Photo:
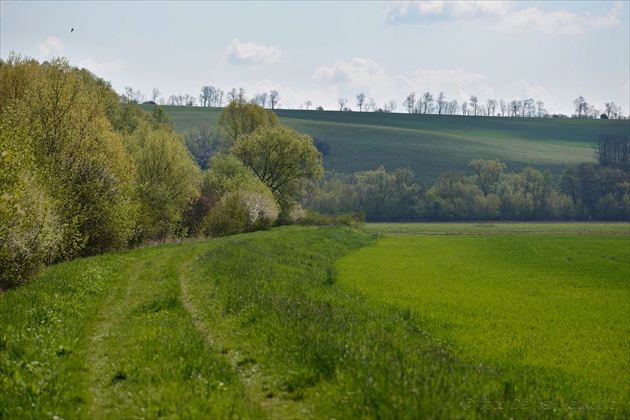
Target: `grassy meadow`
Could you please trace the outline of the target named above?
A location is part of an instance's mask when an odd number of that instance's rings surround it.
[[[0,418],[125,418],[144,417],[221,418],[337,418],[622,417],[630,415],[628,404],[628,235],[554,235],[550,224],[546,235],[378,236],[344,227],[286,227],[207,241],[156,246],[67,262],[51,267],[25,286],[0,294]]]
[[[469,173],[468,163],[473,159],[498,159],[508,165],[508,170],[518,172],[528,165],[540,170],[549,169],[557,177],[567,164],[578,164],[584,162],[595,162],[592,145],[601,133],[630,133],[630,120],[598,120],[474,117],[442,115],[425,115],[293,110],[275,110],[281,123],[302,132],[327,141],[331,146],[330,154],[324,157],[324,169],[346,173],[376,169],[383,164],[387,170],[406,167],[412,169],[418,179],[430,184],[447,169]],[[165,106],[165,110],[179,132],[184,133],[204,124],[215,127],[222,108],[185,107]],[[153,106],[143,105],[144,109],[151,110]]]
[[[511,229],[519,234],[489,235],[472,231],[466,225],[461,231],[465,236],[454,235],[459,225],[450,226],[445,236],[446,226],[432,226],[437,230],[406,229],[406,235],[388,236],[338,261],[339,282],[345,289],[362,291],[369,300],[404,310],[421,321],[423,329],[441,338],[453,352],[465,360],[498,371],[515,380],[506,382],[505,396],[494,397],[482,391],[466,396],[469,404],[509,413],[524,401],[535,402],[540,415],[551,406],[566,415],[576,408],[584,415],[606,416],[608,409],[621,403],[627,411],[630,386],[630,282],[630,244],[626,223],[624,235],[608,235],[614,225],[597,225],[599,232],[584,228],[592,225],[542,225],[546,234],[529,234],[534,226],[524,224],[519,226],[503,226],[504,231]]]

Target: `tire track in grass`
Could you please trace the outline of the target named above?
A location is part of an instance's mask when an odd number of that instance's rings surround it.
[[[260,350],[255,348],[255,344],[242,337],[239,326],[232,321],[224,317],[218,301],[214,299],[202,301],[194,297],[198,295],[208,296],[207,289],[202,293],[195,293],[195,287],[190,285],[191,276],[199,272],[199,265],[195,265],[202,254],[190,259],[180,267],[179,280],[182,294],[181,298],[184,306],[189,313],[197,331],[202,335],[210,346],[221,354],[237,374],[247,399],[260,410],[258,417],[273,418],[295,418],[302,417],[305,412],[304,402],[275,396],[269,384],[275,383],[277,379],[270,376],[268,367],[262,366],[260,362]],[[205,279],[203,287],[212,289],[212,279]],[[206,316],[211,312],[216,316]],[[204,305],[203,311],[200,305]]]
[[[90,396],[86,417],[97,418],[162,417],[212,418],[243,417],[255,412],[243,398],[243,392],[233,369],[213,350],[195,327],[191,315],[182,304],[179,277],[183,266],[206,248],[207,244],[202,243],[183,246],[168,246],[143,250],[134,254],[111,282],[112,291],[102,303],[92,330],[88,353],[88,368]]]
[[[88,349],[88,366],[90,373],[89,394],[91,398],[89,402],[89,412],[88,416],[93,418],[105,415],[112,408],[108,401],[106,391],[110,384],[111,378],[107,374],[110,370],[111,364],[107,341],[114,332],[114,325],[119,324],[122,320],[130,299],[130,283],[135,282],[144,268],[148,258],[138,261],[137,257],[139,253],[135,253],[133,257],[127,259],[127,264],[115,277],[115,282],[110,283],[110,292],[106,300],[102,302],[98,317],[93,328],[93,332]]]

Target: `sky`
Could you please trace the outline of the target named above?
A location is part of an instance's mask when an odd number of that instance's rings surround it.
[[[548,113],[574,114],[573,101],[580,96],[603,112],[606,101],[621,105],[624,116],[630,114],[630,1],[388,1],[174,1],[0,1],[0,57],[5,61],[12,51],[42,61],[60,56],[110,82],[119,94],[127,87],[142,92],[148,101],[154,88],[159,89],[162,98],[188,94],[198,97],[204,84],[225,90],[243,88],[248,98],[275,89],[280,95],[280,108],[302,108],[308,100],[314,106],[338,110],[338,98],[348,98],[347,106],[358,111],[356,96],[361,92],[381,106],[393,99],[397,104],[396,112],[404,112],[402,104],[407,95],[444,92],[447,101],[455,99],[461,104],[475,94],[481,104],[490,99],[543,101]]]

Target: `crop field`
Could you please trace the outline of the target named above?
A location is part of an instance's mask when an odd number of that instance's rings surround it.
[[[330,154],[324,157],[324,169],[346,173],[376,169],[383,164],[387,170],[406,167],[412,169],[419,180],[429,184],[448,169],[469,173],[468,163],[473,159],[498,159],[508,165],[508,171],[518,172],[528,165],[540,170],[549,169],[557,177],[567,164],[578,164],[584,162],[595,162],[592,145],[601,133],[630,133],[630,120],[595,120],[475,117],[370,113],[326,111],[275,110],[281,123],[297,130],[328,142],[331,147]],[[180,107],[167,106],[163,107],[181,134],[205,123],[215,128],[222,108]],[[151,106],[143,105],[144,109],[150,110]]]
[[[630,415],[628,403],[629,302],[628,235],[552,235],[553,225],[548,225],[547,234],[431,236],[413,235],[378,236],[344,227],[285,227],[213,240],[154,246],[72,261],[51,267],[30,282],[0,296],[0,418],[508,418],[622,418]]]
[[[406,227],[407,235],[384,236],[377,242],[341,259],[337,264],[340,285],[349,290],[359,290],[372,301],[405,310],[422,320],[423,328],[437,336],[465,360],[483,365],[519,379],[514,382],[507,382],[505,395],[494,398],[482,390],[465,396],[468,406],[508,415],[525,402],[535,406],[540,415],[553,408],[567,414],[573,409],[583,415],[605,416],[610,409],[623,405],[627,410],[630,382],[630,243],[625,224],[625,234],[607,235],[584,229],[585,225],[546,225],[544,234],[526,234],[533,226],[526,224],[522,226],[504,226],[520,234],[485,235],[463,228],[464,236],[453,235],[459,226],[434,226],[434,231],[418,228],[410,236],[411,226]],[[598,229],[609,230],[614,225],[597,225]],[[450,236],[435,235],[446,230]],[[589,236],[571,234],[580,231]]]

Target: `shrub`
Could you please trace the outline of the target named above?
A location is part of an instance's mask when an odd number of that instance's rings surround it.
[[[278,216],[278,206],[270,192],[268,194],[252,191],[233,191],[226,194],[219,200],[218,204],[209,211],[204,221],[205,228],[205,232],[214,236],[223,236],[253,231],[272,227]]]

